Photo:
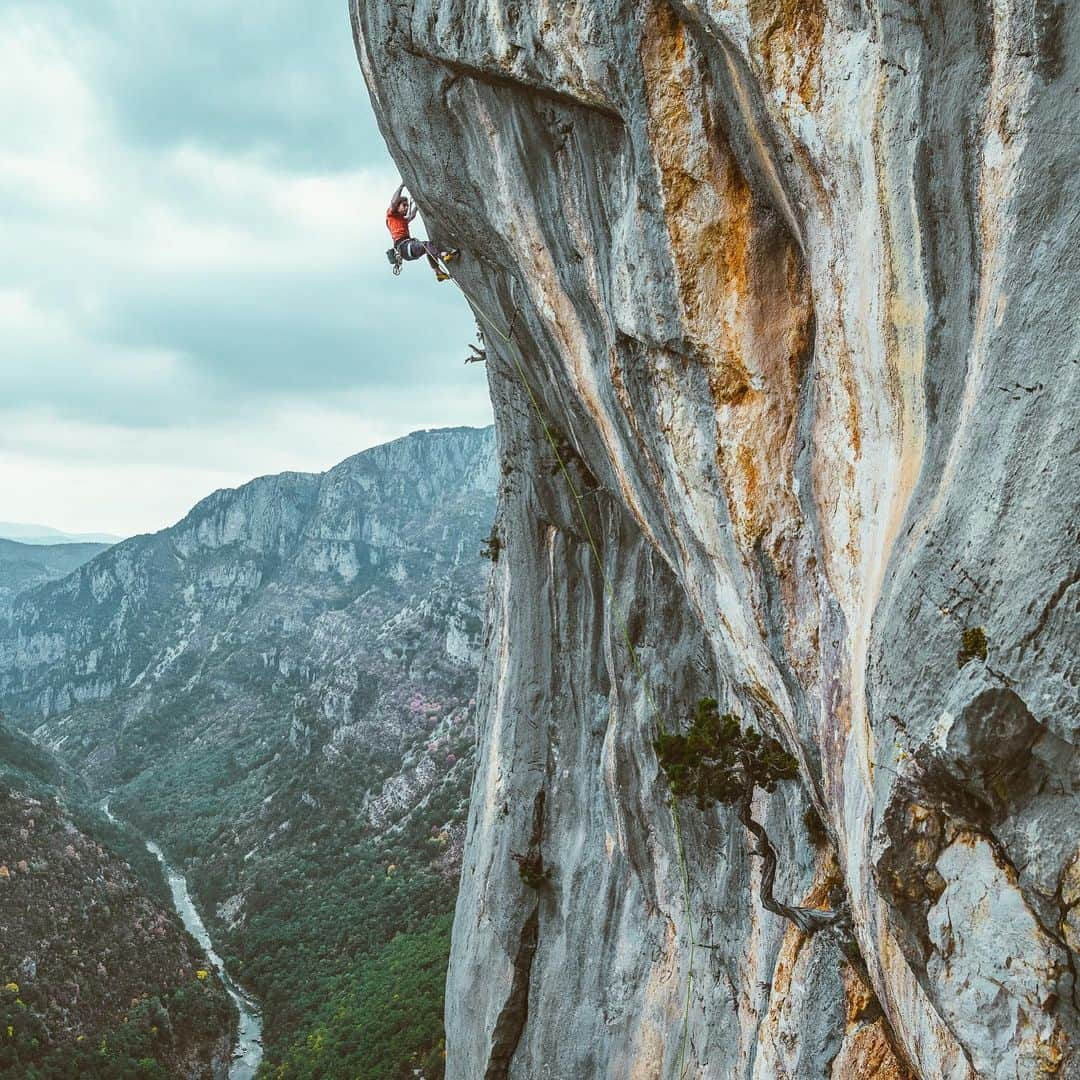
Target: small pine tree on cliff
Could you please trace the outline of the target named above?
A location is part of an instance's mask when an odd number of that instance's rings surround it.
[[[808,934],[843,920],[844,912],[786,905],[775,899],[773,892],[777,862],[776,853],[763,826],[752,817],[751,808],[755,789],[759,787],[768,792],[773,792],[779,782],[798,779],[798,763],[775,740],[743,726],[733,713],[721,714],[716,700],[707,698],[699,702],[689,731],[684,734],[660,734],[654,744],[660,762],[669,780],[675,799],[693,799],[699,809],[704,810],[716,804],[734,806],[741,822],[757,841],[754,851],[762,860],[761,902],[766,909],[787,918]]]

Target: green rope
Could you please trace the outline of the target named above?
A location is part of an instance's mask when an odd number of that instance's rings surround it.
[[[648,678],[629,634],[628,623],[617,605],[615,590],[604,564],[582,503],[584,496],[580,494],[569,472],[513,344],[513,333],[518,311],[516,303],[510,325],[505,333],[471,296],[443,263],[442,267],[476,313],[509,347],[509,351],[538,421],[542,428],[573,498],[595,561],[602,577],[603,585],[626,646],[633,667],[644,690],[647,702],[655,717],[660,734],[666,733],[663,717],[652,693]],[[690,888],[681,823],[676,800],[672,799],[670,806],[673,822],[680,877],[683,887],[690,942],[688,975],[680,1044],[679,1073],[680,1080],[685,1076],[690,1006],[693,988],[695,951],[697,946],[690,901]]]

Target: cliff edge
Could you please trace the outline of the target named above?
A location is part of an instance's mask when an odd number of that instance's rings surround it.
[[[1075,948],[1080,938],[1080,818],[1075,651],[1077,292],[1077,8],[1047,0],[902,4],[889,2],[473,3],[451,0],[374,4],[351,0],[358,55],[385,138],[437,239],[465,250],[455,277],[488,326],[488,369],[503,470],[479,716],[481,737],[448,987],[448,1077],[712,1077],[1029,1077],[1080,1075]],[[798,759],[800,780],[757,795],[754,808],[780,852],[776,894],[794,903],[849,905],[852,929],[806,935],[759,905],[760,867],[732,810],[672,810],[653,746],[659,722],[679,727],[704,695],[774,736]],[[513,855],[539,859],[549,878],[526,880]]]

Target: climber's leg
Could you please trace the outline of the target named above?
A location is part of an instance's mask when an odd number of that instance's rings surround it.
[[[444,257],[444,253],[437,244],[431,241],[409,238],[402,241],[399,247],[402,258],[407,261],[414,261],[425,256],[439,281],[447,280],[449,275],[444,272],[440,264],[440,259]],[[458,253],[454,251],[452,257]]]
[[[427,253],[426,246],[426,242],[411,238],[406,238],[397,246],[403,260],[408,261],[414,261],[421,258]]]
[[[422,241],[429,264],[433,270],[438,281],[444,281],[449,278],[449,274],[445,272],[439,260],[443,257],[443,251],[433,241]]]

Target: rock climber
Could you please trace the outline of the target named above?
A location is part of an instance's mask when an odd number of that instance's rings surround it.
[[[446,281],[449,277],[442,265],[459,255],[458,249],[440,249],[433,241],[411,238],[409,224],[417,216],[418,208],[404,193],[405,186],[402,182],[392,197],[386,216],[386,223],[393,242],[393,248],[387,252],[388,259],[394,266],[395,275],[400,272],[402,261],[414,261],[426,255],[438,281]]]

